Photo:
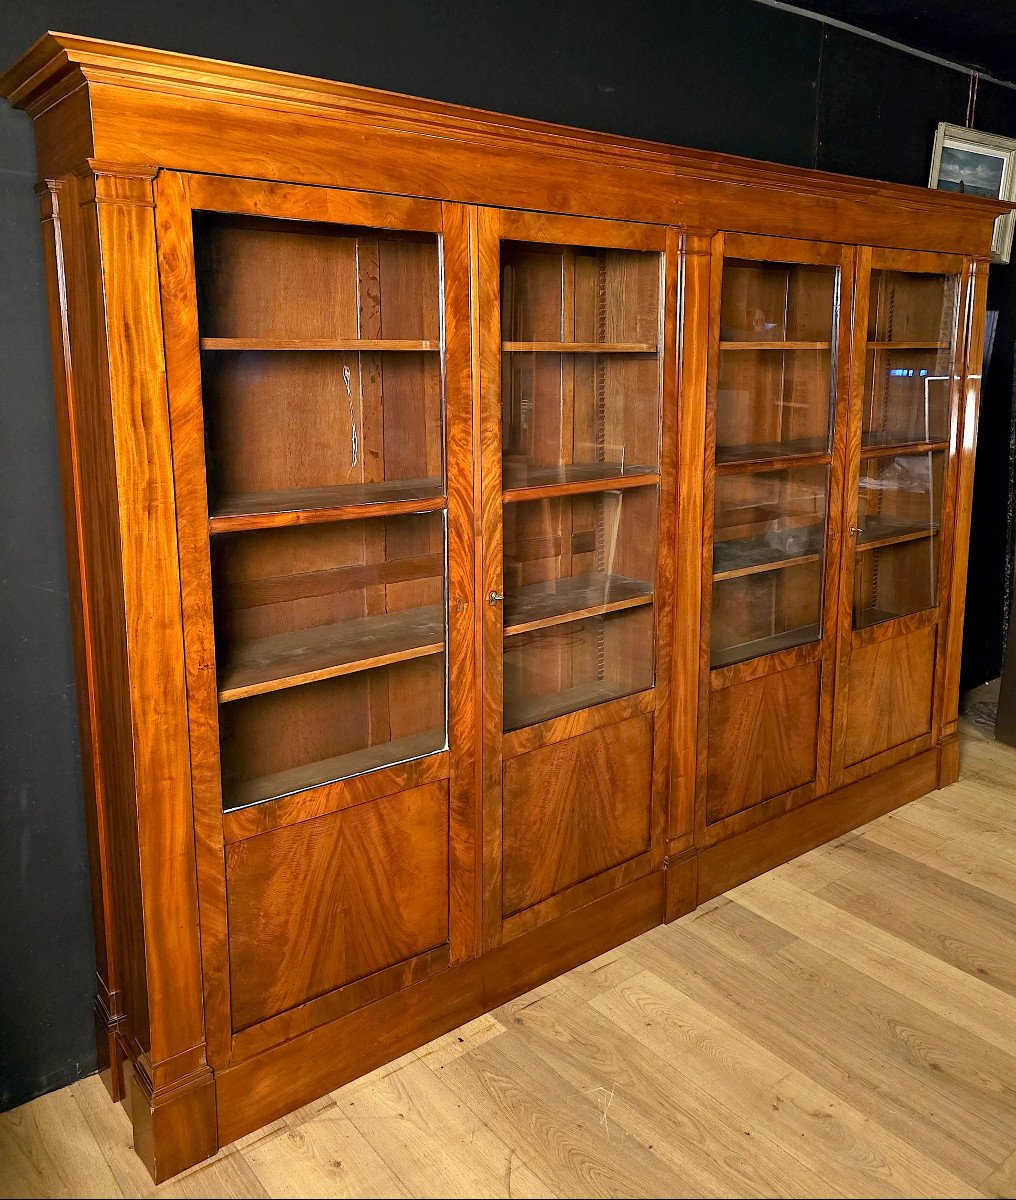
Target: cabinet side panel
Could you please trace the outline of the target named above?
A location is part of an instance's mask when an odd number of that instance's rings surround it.
[[[105,334],[96,213],[78,176],[68,182],[62,226],[65,234],[69,342],[75,369],[75,452],[78,474],[78,531],[83,593],[88,596],[92,620],[88,629],[93,736],[109,833],[109,880],[123,993],[121,999],[129,1036],[142,1047],[150,1043],[146,962],[134,779],[119,514],[112,422],[102,355]]]
[[[129,713],[119,735],[129,730],[133,751],[133,789],[137,827],[134,855],[141,865],[149,1027],[146,1067],[157,1104],[159,1092],[205,1069],[193,816],[184,668],[178,547],[151,174],[108,172],[87,176],[89,219],[96,223],[98,260],[89,271],[105,308],[105,353],[103,384],[109,399],[120,545],[120,573],[126,646]]]
[[[98,732],[94,618],[86,581],[84,513],[79,454],[80,450],[73,356],[70,343],[63,204],[68,202],[69,185],[66,180],[50,180],[39,188],[47,285],[57,432],[60,457],[71,625],[76,668],[76,685],[86,830],[90,864],[91,895],[98,987],[96,1019],[99,1069],[114,1099],[120,1099],[122,1087],[114,1041],[115,1028],[122,1014],[112,888],[108,821]]]

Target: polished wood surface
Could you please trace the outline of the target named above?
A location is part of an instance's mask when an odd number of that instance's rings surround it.
[[[844,758],[850,765],[931,732],[936,636],[934,626],[896,638],[885,639],[853,651],[844,685],[848,706]]]
[[[761,871],[955,777],[957,690],[988,251],[997,201],[851,179],[616,138],[239,66],[50,33],[0,80],[0,92],[35,118],[64,488],[98,955],[97,1029],[106,1082],[133,1118],[135,1148],[160,1181],[348,1080]]]
[[[645,715],[513,757],[505,764],[503,855],[503,910],[505,917],[528,908],[578,882],[647,852],[650,844],[652,721]]]
[[[819,700],[822,665],[815,662],[714,691],[710,699],[709,762],[706,820],[711,824],[815,780],[817,771]]]
[[[1016,766],[1013,751],[965,732],[962,780],[756,880],[684,920],[645,934],[294,1113],[190,1171],[174,1186],[192,1196],[343,1195],[609,1195],[622,1194],[1006,1196],[1016,1183],[1010,1068],[1016,880],[1008,783]],[[0,1192],[5,1195],[159,1195],[129,1147],[130,1125],[92,1077],[0,1116]]]
[[[232,844],[226,855],[232,1018],[238,1030],[443,944],[448,939],[448,785],[436,783]]]

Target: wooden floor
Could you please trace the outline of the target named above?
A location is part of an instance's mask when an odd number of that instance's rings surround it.
[[[0,1194],[23,1196],[925,1196],[1016,1195],[1016,753],[967,728],[961,781],[730,893],[672,926],[658,929],[221,1152],[216,1159],[155,1190],[130,1149],[129,1123],[93,1077],[0,1117]]]

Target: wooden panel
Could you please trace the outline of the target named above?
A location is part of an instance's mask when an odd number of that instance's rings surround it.
[[[712,692],[709,716],[707,823],[713,823],[815,779],[821,664],[816,662]]]
[[[649,848],[652,783],[652,718],[641,716],[524,754],[504,763],[504,874],[502,910],[505,916],[528,908],[574,884],[635,857]]]
[[[853,764],[928,733],[931,728],[933,688],[937,627],[929,627],[917,632],[854,649],[850,658],[847,677],[845,763]]]
[[[448,789],[445,783],[436,783],[232,844],[226,854],[233,1028],[241,1029],[312,998],[443,944],[448,938]]]

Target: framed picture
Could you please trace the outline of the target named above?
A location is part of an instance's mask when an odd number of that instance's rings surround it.
[[[929,186],[934,189],[961,192],[993,198],[1016,199],[1016,140],[985,133],[948,123],[940,123],[937,128],[932,158]],[[1010,257],[1016,213],[1009,213],[996,219],[992,247],[993,261],[1008,262]]]

